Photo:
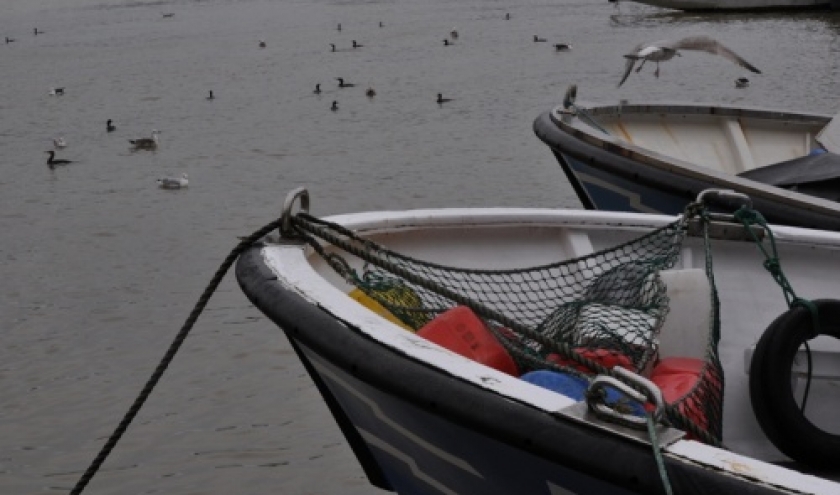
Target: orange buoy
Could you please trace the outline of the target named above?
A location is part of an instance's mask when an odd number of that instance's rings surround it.
[[[682,357],[670,357],[661,360],[654,368],[650,380],[659,387],[666,403],[671,404],[676,404],[680,411],[702,429],[708,429],[708,419],[702,408],[702,401],[698,398],[687,398],[699,384],[705,364],[701,359]]]
[[[439,315],[418,330],[417,334],[448,349],[472,360],[508,374],[519,377],[519,370],[509,353],[486,327],[483,321],[477,317],[473,311],[464,306],[457,306]]]

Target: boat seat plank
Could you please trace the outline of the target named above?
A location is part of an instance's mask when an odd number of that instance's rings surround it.
[[[755,164],[750,147],[746,140],[746,138],[739,121],[735,119],[724,119],[721,123],[730,145],[733,151],[732,155],[734,160],[728,168],[730,172],[735,174],[755,168]]]

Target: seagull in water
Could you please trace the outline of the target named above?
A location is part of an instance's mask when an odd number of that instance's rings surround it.
[[[165,189],[179,189],[188,187],[188,173],[184,173],[179,177],[164,177],[157,179],[157,183],[160,188]]]
[[[47,161],[47,165],[53,168],[58,165],[66,165],[74,162],[73,161],[64,159],[55,159],[55,151],[50,150],[45,152],[49,154]]]
[[[108,119],[106,123],[106,129],[108,133],[112,132],[116,130],[116,128],[113,124],[111,119]]]
[[[64,148],[68,145],[67,144],[64,138],[60,136],[59,137],[53,138],[53,143],[56,148]]]
[[[657,64],[655,75],[659,77],[659,63],[680,55],[681,50],[701,51],[722,56],[739,65],[755,73],[762,73],[757,68],[717,41],[707,36],[693,36],[674,41],[663,40],[651,43],[642,43],[637,46],[629,53],[623,56],[627,59],[625,72],[618,86],[623,84],[632,70],[637,60],[642,61],[636,71],[640,71],[646,61],[651,61]]]
[[[158,144],[158,134],[160,134],[160,131],[156,130],[152,130],[150,138],[141,138],[132,140],[128,140],[133,146],[135,150],[143,149],[152,150],[156,149]]]

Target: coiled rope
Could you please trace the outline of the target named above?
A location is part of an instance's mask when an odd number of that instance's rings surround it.
[[[71,491],[71,495],[77,495],[81,493],[91,480],[112,451],[148,398],[191,330],[212,295],[218,287],[229,269],[239,256],[250,246],[281,225],[281,219],[277,219],[244,238],[236,246],[225,259],[201,295],[185,322],[161,360],[137,397],[116,428],[92,462]]]

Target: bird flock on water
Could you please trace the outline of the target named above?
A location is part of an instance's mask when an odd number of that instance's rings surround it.
[[[349,52],[358,51],[366,46],[356,39],[352,39],[346,48],[339,47],[336,43],[329,43],[329,52]],[[453,27],[442,40],[443,47],[449,47],[456,46],[461,35],[459,29]],[[336,88],[341,89],[352,88],[358,85],[343,77],[334,77],[337,82]],[[572,50],[572,45],[564,42],[553,43],[554,50],[560,52]],[[437,93],[434,102],[441,106],[445,103],[451,102],[455,99],[451,97],[444,97],[442,93]],[[368,86],[364,93],[369,99],[373,99],[378,93],[372,86]],[[318,95],[322,95],[326,90],[322,87],[322,83],[316,83],[313,90],[313,94]],[[330,110],[337,112],[340,108],[338,100],[331,100]],[[544,42],[548,39],[534,35],[533,42]],[[340,22],[336,26],[336,31],[342,32],[344,28]],[[511,13],[506,13],[503,18],[505,20],[511,20]],[[380,21],[378,24],[379,28],[386,27],[384,23]]]
[[[622,56],[625,60],[624,72],[617,86],[622,86],[633,72],[640,73],[646,63],[655,64],[654,77],[659,78],[661,69],[659,64],[682,56],[682,52],[699,52],[720,56],[753,73],[761,74],[760,70],[729,48],[713,38],[703,35],[696,35],[673,40],[663,40],[641,43]],[[160,131],[154,128],[149,135],[128,140],[131,151],[154,151],[158,149]],[[56,150],[62,150],[68,146],[67,140],[62,136],[52,138],[54,150],[45,151],[48,155],[47,164],[52,170],[58,166],[74,163],[75,161],[56,157]],[[157,183],[161,188],[174,189],[188,187],[188,177],[185,173],[179,176],[158,178]],[[366,47],[356,39],[352,39],[349,48],[340,48],[334,43],[329,43],[329,52],[352,51],[360,51]],[[456,41],[460,42],[461,34],[454,26],[443,40],[443,47],[456,46]],[[338,89],[355,88],[356,84],[343,77],[335,77]],[[572,50],[572,44],[565,42],[551,42],[556,52],[567,52]],[[51,87],[48,94],[55,97],[64,97],[67,89],[62,86]],[[441,106],[454,100],[438,91],[434,102]],[[735,88],[747,88],[751,84],[748,78],[742,76],[735,79]],[[106,121],[106,133],[112,133],[117,130],[112,118]],[[365,91],[365,96],[372,100],[378,93],[371,85]],[[549,43],[548,38],[534,34],[532,38],[534,43]],[[316,83],[313,93],[319,96],[325,92],[321,83]],[[333,99],[329,110],[336,112],[340,109],[339,100]],[[259,39],[256,46],[260,49],[267,49],[268,43],[263,39]],[[216,96],[213,90],[209,90],[205,99],[209,101],[215,100]],[[16,38],[5,36],[6,45],[17,42]],[[175,13],[161,13],[163,19],[171,19]],[[36,27],[32,32],[36,36],[46,33]],[[507,21],[511,20],[511,13],[505,13],[503,19]],[[340,23],[335,26],[340,33],[343,29]],[[378,28],[384,28],[384,23],[379,21]]]

